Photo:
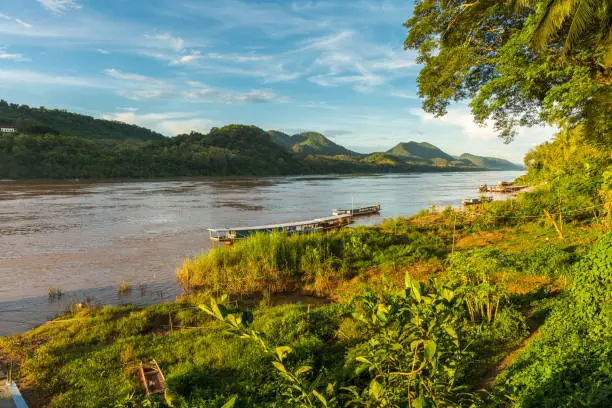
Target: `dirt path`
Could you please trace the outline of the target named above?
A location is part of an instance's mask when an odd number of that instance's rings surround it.
[[[498,362],[495,366],[490,369],[487,374],[480,383],[478,389],[486,389],[490,388],[497,376],[506,368],[511,365],[517,356],[526,348],[530,341],[539,336],[539,329],[540,325],[531,319],[527,318],[527,324],[531,331],[530,335],[526,338],[504,358]]]

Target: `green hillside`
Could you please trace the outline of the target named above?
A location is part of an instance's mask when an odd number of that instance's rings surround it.
[[[20,133],[39,134],[58,134],[70,136],[76,136],[89,139],[120,139],[149,140],[161,140],[165,136],[145,128],[116,121],[103,120],[62,110],[30,107],[26,105],[10,104],[4,100],[0,100],[0,124],[14,125]]]
[[[333,142],[318,132],[306,132],[294,135],[291,138],[293,142],[292,150],[297,153],[306,155],[311,154],[332,156],[336,155],[357,156],[362,156],[359,154],[349,150]]]
[[[439,149],[438,147],[426,142],[417,142],[412,141],[408,142],[402,142],[386,152],[393,155],[412,158],[429,160],[442,159],[450,162],[455,161],[455,158]]]
[[[493,170],[521,170],[524,168],[517,164],[511,162],[507,160],[493,157],[489,157],[479,156],[467,153],[465,153],[458,157],[463,160],[467,160],[471,162],[476,166],[485,168]]]
[[[78,178],[89,179],[126,178],[145,178],[220,175],[261,175],[300,174],[305,171],[301,162],[294,160],[293,155],[271,141],[268,135],[262,130],[253,126],[230,125],[222,128],[213,129],[207,134],[193,133],[151,141],[127,140],[95,140],[71,136],[48,134],[44,135],[8,134],[0,137],[0,179],[55,179]]]
[[[267,133],[272,141],[286,149],[287,151],[291,151],[294,144],[291,136],[285,133],[278,131],[273,130],[269,130]]]

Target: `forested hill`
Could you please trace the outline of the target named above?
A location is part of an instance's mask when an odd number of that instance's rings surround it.
[[[521,166],[513,163],[507,160],[502,159],[493,157],[489,157],[479,156],[467,153],[465,153],[458,157],[462,160],[467,160],[471,162],[475,165],[479,167],[487,168],[493,170],[521,170],[524,168]]]
[[[284,148],[288,151],[304,155],[318,155],[333,156],[340,155],[356,157],[361,157],[362,155],[335,143],[320,133],[316,132],[304,132],[291,136],[279,131],[271,130],[267,132],[273,142]]]
[[[37,134],[58,134],[93,139],[111,139],[160,140],[165,137],[161,134],[145,128],[116,121],[103,120],[62,110],[30,107],[26,105],[10,104],[4,100],[0,100],[0,124],[14,126],[20,133]]]

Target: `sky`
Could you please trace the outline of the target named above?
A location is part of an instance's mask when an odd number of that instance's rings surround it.
[[[291,134],[307,130],[321,132],[337,143],[362,153],[388,150],[400,141],[429,141],[451,154],[469,153],[501,157],[520,163],[529,149],[549,139],[554,130],[542,127],[522,129],[513,143],[506,145],[496,136],[491,126],[480,127],[474,123],[467,104],[452,105],[446,117],[436,118],[422,111],[415,80],[421,67],[415,62],[415,52],[402,49],[407,30],[401,24],[412,16],[411,0],[78,0],[0,0],[0,98],[15,103],[61,109],[140,125],[170,136],[191,131],[207,132],[211,127],[233,123],[250,124]]]

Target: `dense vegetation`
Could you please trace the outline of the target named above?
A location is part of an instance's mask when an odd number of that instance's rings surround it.
[[[484,169],[468,161],[440,162],[395,156],[392,162],[375,154],[364,158],[330,142],[321,135],[312,133],[296,135],[292,139],[295,143],[291,150],[279,143],[278,134],[267,132],[253,126],[230,125],[220,128],[214,128],[207,134],[193,133],[156,140],[137,140],[95,139],[49,133],[41,134],[0,134],[0,179],[33,179],[37,178],[58,179],[73,178],[86,179],[174,177],[223,175],[280,175],[370,172],[459,171]]]
[[[427,110],[442,114],[450,101],[470,97],[477,120],[494,119],[502,136],[511,139],[516,123],[556,122],[560,129],[553,141],[535,148],[524,158],[528,173],[524,181],[534,189],[515,198],[464,209],[425,210],[410,218],[387,220],[379,226],[303,236],[259,235],[185,261],[176,273],[187,292],[178,302],[144,308],[101,308],[76,304],[68,314],[20,336],[0,339],[0,358],[17,361],[17,377],[27,397],[37,398],[52,407],[132,407],[160,405],[162,397],[145,400],[135,372],[138,362],[156,358],[167,377],[166,404],[175,407],[475,407],[608,407],[612,396],[612,148],[610,137],[610,3],[572,0],[460,1],[423,0],[416,3],[406,46],[417,48],[424,67],[418,82]],[[222,133],[210,136],[191,135],[199,144],[209,140],[227,149]],[[392,166],[402,162],[397,154],[379,153],[375,160]]]
[[[26,134],[59,134],[67,136],[76,136],[89,139],[150,140],[162,140],[164,136],[145,128],[116,121],[103,120],[62,110],[30,107],[26,105],[10,104],[4,100],[0,100],[0,124],[14,126],[18,132]]]

